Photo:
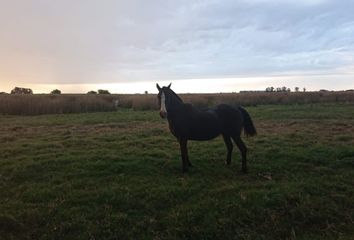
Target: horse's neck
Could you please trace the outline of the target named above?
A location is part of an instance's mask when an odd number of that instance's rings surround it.
[[[184,103],[180,101],[179,100],[168,112],[168,117],[170,124],[178,122],[184,119],[190,119],[192,115],[193,117],[198,111],[198,110],[188,103]]]
[[[169,107],[171,111],[176,111],[180,109],[184,104],[183,102],[176,98],[175,100],[174,98],[173,102],[172,100]]]
[[[183,112],[183,107],[187,104],[184,104],[182,100],[174,96],[172,101],[170,103],[168,107],[168,111],[170,116],[173,117],[179,115],[182,110]]]

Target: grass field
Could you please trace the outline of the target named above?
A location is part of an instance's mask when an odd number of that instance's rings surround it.
[[[226,149],[221,138],[206,142],[189,142],[190,158],[194,166],[188,174],[182,174],[178,143],[169,132],[166,122],[160,119],[156,111],[139,111],[123,110],[116,112],[29,116],[0,116],[0,239],[310,239],[354,239],[354,106],[347,104],[307,104],[301,105],[266,105],[247,108],[254,120],[259,135],[245,140],[249,148],[249,174],[240,174],[240,155],[235,147],[231,166],[225,166]]]

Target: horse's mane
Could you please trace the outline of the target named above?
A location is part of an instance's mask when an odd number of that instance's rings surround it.
[[[169,92],[174,96],[180,101],[183,102],[183,101],[173,90],[169,89]]]

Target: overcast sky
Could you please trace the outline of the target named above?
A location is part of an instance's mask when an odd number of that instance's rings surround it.
[[[181,91],[193,92],[204,91],[212,92],[235,91],[246,89],[262,89],[267,86],[279,85],[306,87],[310,89],[345,89],[354,88],[354,0],[205,0],[201,1],[179,0],[131,1],[65,0],[56,1],[38,0],[0,0],[0,91],[9,91],[15,86],[23,86],[32,87],[35,92],[48,90],[55,87],[61,88],[68,92],[84,92],[96,87],[109,87],[119,92],[136,92],[154,89],[155,82],[172,82]]]

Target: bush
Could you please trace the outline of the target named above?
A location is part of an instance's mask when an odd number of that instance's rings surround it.
[[[99,89],[98,92],[98,94],[109,94],[111,93],[107,90],[105,90]]]
[[[11,94],[33,94],[33,93],[32,89],[28,88],[16,87],[11,91]]]
[[[61,94],[61,91],[59,89],[55,89],[51,91],[51,94]]]

